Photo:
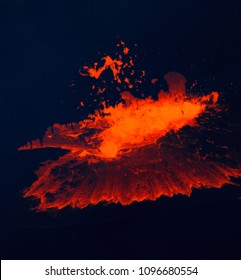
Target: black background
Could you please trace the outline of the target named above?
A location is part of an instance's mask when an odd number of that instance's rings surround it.
[[[238,130],[240,126],[241,82],[241,9],[239,1],[149,1],[120,0],[108,1],[54,0],[45,1],[15,0],[0,0],[0,144],[1,168],[0,225],[0,257],[10,259],[129,259],[240,259],[241,245],[241,200],[241,190],[239,186],[226,186],[220,190],[196,190],[190,198],[179,196],[172,198],[161,198],[155,202],[145,202],[124,207],[116,205],[90,207],[83,210],[66,209],[60,212],[36,213],[29,210],[31,202],[21,198],[21,191],[35,180],[34,172],[41,161],[57,157],[58,153],[50,150],[18,152],[17,148],[28,141],[42,136],[46,128],[56,122],[65,123],[80,119],[80,113],[76,108],[80,99],[79,92],[73,92],[69,86],[72,80],[79,81],[78,68],[86,62],[98,59],[98,51],[107,52],[113,50],[120,37],[129,47],[137,43],[141,65],[147,70],[148,75],[162,78],[164,73],[171,71],[179,71],[191,82],[197,79],[200,91],[216,90],[223,93],[225,104],[230,107],[230,112],[226,119],[236,127],[236,131],[228,141],[239,148]]]

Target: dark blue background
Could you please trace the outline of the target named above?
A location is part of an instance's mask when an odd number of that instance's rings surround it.
[[[137,44],[141,64],[151,76],[162,77],[167,71],[177,71],[185,75],[189,81],[198,80],[200,91],[217,90],[224,93],[225,103],[232,109],[226,120],[238,128],[231,139],[226,139],[234,146],[240,147],[240,136],[238,132],[241,118],[240,110],[241,98],[241,9],[239,1],[160,1],[155,0],[141,1],[130,0],[100,1],[60,0],[39,1],[21,0],[0,0],[0,140],[1,177],[0,216],[0,257],[14,259],[94,259],[98,258],[119,259],[139,258],[146,259],[179,259],[240,258],[241,246],[241,202],[236,198],[241,197],[241,188],[236,186],[228,186],[220,190],[195,190],[191,199],[179,196],[172,199],[161,198],[156,202],[146,202],[129,206],[124,208],[118,205],[90,207],[81,211],[68,209],[58,213],[53,212],[37,214],[28,210],[32,203],[21,198],[21,191],[32,183],[35,177],[34,172],[41,161],[57,157],[58,153],[49,150],[18,152],[17,148],[28,141],[42,136],[46,128],[56,122],[65,123],[80,119],[80,112],[76,109],[81,93],[72,91],[69,86],[71,80],[79,81],[78,68],[86,62],[98,59],[98,51],[107,52],[112,50],[118,41],[118,36],[130,46]]]

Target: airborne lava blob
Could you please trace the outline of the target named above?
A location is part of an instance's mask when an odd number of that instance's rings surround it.
[[[154,200],[163,195],[171,197],[177,194],[190,195],[193,188],[210,187],[220,188],[227,183],[231,183],[230,177],[239,177],[241,174],[240,170],[217,161],[208,156],[201,156],[198,147],[195,152],[188,150],[181,140],[176,144],[173,139],[179,135],[185,127],[196,128],[200,126],[199,118],[206,113],[210,116],[220,110],[217,104],[219,95],[216,91],[201,97],[188,95],[185,88],[186,80],[182,75],[174,72],[165,75],[168,91],[160,91],[155,99],[150,96],[146,98],[137,98],[129,90],[136,90],[138,84],[144,80],[145,72],[141,70],[139,79],[133,78],[135,73],[133,59],[129,56],[129,49],[121,41],[122,54],[116,53],[117,57],[113,59],[109,56],[104,57],[102,67],[95,63],[93,67],[84,66],[79,75],[90,77],[95,80],[100,79],[104,71],[108,69],[112,71],[117,90],[121,91],[118,86],[123,84],[125,90],[120,92],[120,100],[114,105],[108,105],[102,96],[102,109],[97,110],[80,122],[67,125],[54,124],[52,128],[48,128],[42,140],[35,140],[20,148],[20,150],[45,148],[50,147],[64,149],[68,151],[65,155],[54,161],[45,162],[36,173],[38,179],[24,193],[24,197],[34,197],[39,203],[36,209],[42,211],[52,208],[61,209],[67,206],[82,208],[103,202],[127,205],[135,201]],[[103,96],[103,92],[109,90],[106,86],[96,88],[95,83],[91,89],[96,89],[96,93]]]

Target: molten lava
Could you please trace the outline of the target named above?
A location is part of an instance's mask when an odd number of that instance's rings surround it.
[[[199,127],[198,118],[204,114],[219,110],[217,103],[219,95],[215,92],[199,97],[188,95],[185,88],[186,80],[181,74],[173,72],[165,75],[168,91],[160,91],[155,99],[150,97],[143,99],[135,97],[132,93],[126,90],[120,93],[120,100],[114,105],[109,105],[103,100],[101,110],[97,110],[82,121],[68,125],[54,124],[52,128],[48,128],[42,140],[34,140],[18,150],[34,149],[51,147],[64,149],[69,151],[57,160],[45,162],[36,173],[38,178],[24,193],[24,197],[34,197],[39,203],[36,209],[42,211],[52,208],[61,209],[67,206],[82,208],[103,202],[127,205],[135,201],[154,200],[163,195],[171,197],[176,194],[190,195],[193,188],[210,187],[220,188],[227,183],[231,183],[230,177],[240,177],[240,169],[232,168],[207,156],[203,157],[197,152],[191,153],[180,143],[175,145],[167,139],[169,135],[176,135],[185,127]],[[96,61],[93,67],[84,66],[84,71],[79,75],[99,79],[104,71],[108,69],[112,71],[114,80],[117,84],[125,84],[127,89],[135,89],[136,83],[140,83],[144,75],[143,70],[140,78],[134,80],[134,85],[131,81],[134,71],[130,68],[134,66],[132,57],[123,62],[125,56],[129,55],[129,50],[122,41],[119,45],[123,48],[123,54],[118,54],[117,58],[113,59],[109,56],[103,57],[104,63],[101,67]],[[125,68],[130,70],[130,77],[126,76]],[[154,85],[159,79],[150,82]],[[99,88],[97,94],[101,92]]]

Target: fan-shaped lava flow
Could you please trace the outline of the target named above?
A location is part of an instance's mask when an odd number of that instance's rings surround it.
[[[172,146],[169,147],[155,143],[147,146],[132,150],[131,152],[113,160],[103,160],[87,157],[78,158],[78,153],[73,152],[59,158],[59,160],[46,163],[37,171],[38,180],[25,192],[25,197],[33,196],[40,201],[36,210],[43,211],[52,208],[61,209],[67,206],[78,208],[83,208],[89,205],[95,205],[101,202],[114,203],[120,203],[123,205],[128,205],[135,201],[151,200],[155,200],[163,195],[171,197],[177,194],[190,195],[193,188],[210,187],[220,188],[225,184],[230,182],[230,176],[236,177],[240,176],[240,172],[221,163],[211,161],[207,159],[201,159],[195,154],[187,154],[187,151],[178,149]]]
[[[168,92],[160,91],[157,99],[150,98],[142,99],[134,97],[128,90],[138,91],[139,84],[143,82],[145,71],[139,71],[139,77],[136,73],[132,56],[128,57],[129,50],[122,41],[118,46],[122,48],[122,53],[117,53],[114,59],[107,55],[101,60],[105,61],[101,67],[96,61],[93,67],[84,66],[79,75],[101,80],[104,71],[110,69],[113,74],[113,82],[117,83],[117,92],[122,90],[120,102],[112,106],[108,105],[102,93],[110,90],[105,80],[100,88],[95,85],[91,87],[101,98],[103,109],[95,112],[82,121],[65,125],[55,124],[46,131],[42,141],[35,140],[18,149],[21,150],[50,147],[68,150],[67,154],[54,161],[45,162],[36,173],[38,178],[24,193],[25,197],[33,197],[39,201],[37,209],[43,211],[52,208],[60,209],[68,205],[81,208],[101,202],[126,204],[147,199],[154,200],[162,195],[171,196],[179,193],[190,195],[192,188],[213,187],[219,188],[230,182],[230,177],[240,177],[240,170],[230,167],[207,156],[202,157],[199,152],[191,153],[181,141],[177,147],[165,136],[175,134],[185,126],[194,127],[199,127],[198,118],[205,113],[218,112],[218,93],[216,92],[201,97],[187,96],[185,89],[186,79],[178,73],[168,73],[165,77],[168,87]],[[157,80],[150,82],[156,84]]]
[[[107,106],[103,101],[103,110],[97,111],[86,119],[77,123],[66,125],[56,124],[47,130],[42,141],[36,140],[18,149],[21,150],[36,148],[53,147],[67,149],[68,153],[57,160],[44,163],[36,173],[38,178],[24,194],[25,197],[33,197],[39,201],[37,209],[43,211],[52,208],[60,209],[68,205],[74,207],[83,208],[89,205],[95,205],[100,202],[129,204],[135,201],[155,200],[162,195],[171,196],[178,194],[190,195],[193,188],[208,187],[214,187],[219,188],[230,181],[230,177],[240,177],[240,170],[229,167],[222,163],[213,161],[208,157],[202,158],[196,153],[190,153],[187,149],[170,145],[166,139],[165,135],[179,131],[185,126],[198,126],[197,118],[205,112],[217,109],[218,93],[214,92],[202,97],[187,96],[185,89],[185,78],[177,73],[170,73],[165,76],[170,92],[159,92],[157,101],[151,98],[141,99],[136,98],[128,92],[121,93],[122,101],[114,106]],[[160,145],[159,138],[164,139]]]

